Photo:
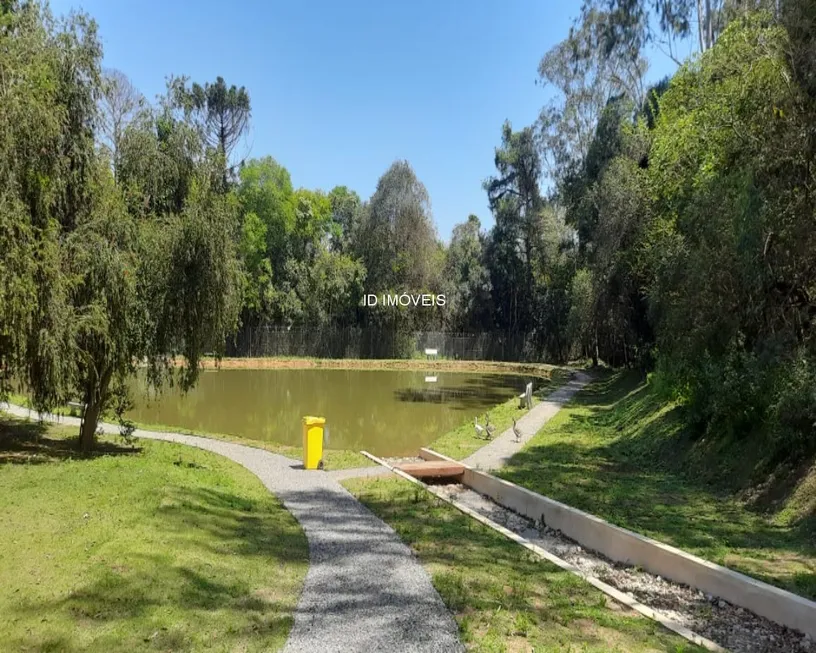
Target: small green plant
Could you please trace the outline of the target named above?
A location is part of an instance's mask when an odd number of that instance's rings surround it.
[[[433,576],[433,584],[449,608],[453,610],[458,610],[463,608],[467,603],[467,595],[465,583],[461,574],[454,572],[445,572]]]
[[[533,620],[528,613],[518,613],[513,620],[512,631],[513,635],[526,637],[533,625]]]

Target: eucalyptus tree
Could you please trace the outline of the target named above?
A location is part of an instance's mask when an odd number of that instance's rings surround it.
[[[455,225],[452,231],[451,241],[446,251],[444,278],[447,288],[447,325],[449,329],[464,332],[491,328],[491,292],[489,274],[485,264],[484,239],[479,218],[470,214],[466,222]]]
[[[132,84],[124,73],[115,69],[107,69],[103,71],[101,92],[99,102],[99,135],[103,145],[109,149],[115,174],[119,166],[119,159],[122,141],[126,128],[146,105],[145,98]]]
[[[758,11],[765,11],[779,19],[786,6],[804,4],[809,0],[590,0],[582,7],[582,18],[592,11],[602,11],[605,18],[601,46],[606,54],[616,49],[628,52],[631,58],[636,57],[648,43],[655,43],[679,65],[682,61],[682,56],[679,52],[679,43],[691,42],[700,54],[710,49],[731,20]]]
[[[644,76],[649,65],[638,52],[632,53],[623,46],[603,48],[611,15],[590,3],[586,7],[579,22],[571,29],[567,38],[545,53],[538,66],[539,84],[555,91],[554,97],[542,109],[538,123],[540,133],[542,153],[549,177],[560,186],[568,182],[570,177],[580,173],[580,168],[588,154],[599,121],[608,103],[615,98],[625,98],[639,106],[644,98]]]
[[[492,236],[496,245],[493,249],[495,265],[492,272],[494,290],[500,295],[495,299],[502,304],[512,303],[504,312],[503,327],[528,331],[534,327],[535,268],[540,242],[540,225],[539,216],[544,204],[540,189],[542,167],[534,130],[531,126],[515,133],[508,121],[502,126],[502,145],[496,148],[494,163],[498,174],[486,180],[483,185],[488,195],[489,204],[496,223]],[[512,289],[508,296],[501,288]],[[507,278],[499,280],[495,277],[500,274]]]

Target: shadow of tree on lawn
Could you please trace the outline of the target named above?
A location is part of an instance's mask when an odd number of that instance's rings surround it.
[[[75,590],[51,600],[21,601],[14,617],[32,620],[41,615],[55,615],[56,624],[68,617],[72,626],[56,640],[53,632],[43,640],[42,633],[33,633],[26,641],[8,642],[20,650],[87,650],[87,635],[92,633],[92,651],[125,651],[135,647],[165,650],[195,650],[195,631],[215,628],[220,643],[231,650],[242,648],[247,641],[282,643],[291,628],[293,612],[308,559],[308,548],[304,535],[288,513],[281,509],[269,510],[269,503],[212,488],[191,488],[165,487],[165,497],[152,521],[156,527],[155,541],[165,543],[165,549],[130,551],[125,554],[108,554],[92,563],[92,573]],[[251,561],[252,574],[237,561]]]
[[[115,455],[132,455],[140,452],[141,448],[135,445],[117,444],[106,439],[99,442],[90,454],[84,455],[78,450],[78,434],[70,435],[72,428],[55,426],[46,423],[22,420],[0,414],[0,464],[40,464],[69,459],[88,458]]]

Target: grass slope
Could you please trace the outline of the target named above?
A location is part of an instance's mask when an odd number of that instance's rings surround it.
[[[308,543],[298,524],[253,475],[234,463],[210,453],[164,442],[138,442],[139,448],[119,447],[112,438],[102,438],[100,453],[89,459],[75,459],[74,430],[20,421],[0,415],[0,627],[4,650],[27,651],[264,651],[281,649],[291,627],[292,615],[308,565]]]
[[[503,478],[628,528],[812,599],[816,599],[816,520],[814,514],[816,479],[812,461],[803,461],[795,473],[785,476],[783,485],[773,483],[766,474],[757,475],[762,466],[763,448],[761,442],[751,440],[730,442],[696,439],[685,425],[682,407],[664,401],[634,373],[606,375],[583,391],[551,421],[498,474]]]
[[[579,578],[539,559],[522,547],[402,479],[353,479],[344,483],[368,508],[393,527],[406,543],[410,545],[431,575],[434,585],[459,624],[461,638],[469,650],[483,652],[526,651],[588,652],[693,651],[701,650],[658,624],[620,606]]]

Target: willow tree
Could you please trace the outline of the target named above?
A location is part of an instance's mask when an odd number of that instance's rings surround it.
[[[96,151],[97,102],[104,87],[100,71],[101,52],[94,23],[80,14],[60,23],[35,3],[11,4],[0,10],[0,79],[0,237],[4,254],[0,261],[0,393],[8,390],[12,377],[26,381],[36,408],[44,411],[75,397],[86,404],[78,441],[83,452],[93,448],[99,415],[123,394],[128,378],[146,363],[150,379],[157,384],[175,369],[176,356],[182,358],[178,373],[183,387],[190,387],[196,380],[202,352],[219,352],[237,322],[239,277],[235,254],[236,202],[213,187],[213,169],[220,161],[202,154],[196,161],[179,212],[133,213],[108,164]]]

